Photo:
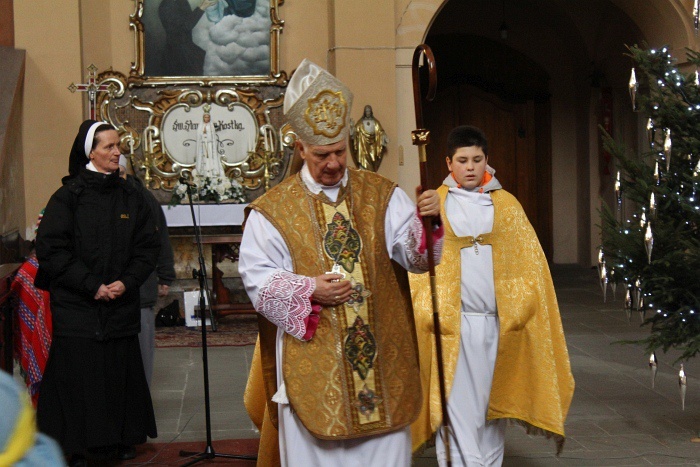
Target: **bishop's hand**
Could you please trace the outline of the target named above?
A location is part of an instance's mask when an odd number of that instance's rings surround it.
[[[316,288],[312,296],[313,299],[323,305],[330,306],[337,306],[347,301],[350,297],[352,293],[351,284],[349,280],[339,280],[344,277],[339,274],[327,273],[318,276],[314,278],[316,284]]]

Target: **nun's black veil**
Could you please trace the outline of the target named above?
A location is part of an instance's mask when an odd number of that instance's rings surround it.
[[[73,177],[79,174],[82,168],[89,163],[89,159],[85,152],[85,143],[89,129],[98,121],[94,120],[85,120],[80,126],[78,133],[75,138],[69,157],[69,177]],[[104,123],[104,126],[111,128],[113,127],[107,123]],[[100,130],[102,126],[98,126],[96,130]]]

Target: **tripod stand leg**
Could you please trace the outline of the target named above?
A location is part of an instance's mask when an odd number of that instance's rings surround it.
[[[211,445],[207,445],[205,451],[200,453],[187,451],[180,451],[180,457],[193,457],[190,461],[182,465],[181,467],[186,467],[197,463],[204,460],[216,458],[223,458],[247,460],[257,460],[257,455],[244,455],[222,454],[217,454]]]
[[[193,465],[203,460],[208,459],[213,459],[216,455],[212,446],[208,445],[205,451],[200,453],[188,451],[180,450],[180,457],[193,457],[193,459],[186,463],[181,466],[184,467]]]

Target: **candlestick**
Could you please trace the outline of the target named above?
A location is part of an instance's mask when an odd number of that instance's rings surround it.
[[[264,172],[264,183],[265,191],[268,191],[270,187],[270,182],[273,177],[278,174],[281,162],[281,157],[277,153],[276,148],[275,131],[271,124],[266,124],[261,126],[260,131],[262,133],[264,146],[263,156]]]

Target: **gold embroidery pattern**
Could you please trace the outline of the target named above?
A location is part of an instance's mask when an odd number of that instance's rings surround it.
[[[555,294],[546,259],[535,233],[518,201],[503,189],[491,192],[494,208],[494,221],[492,233],[482,235],[483,244],[492,243],[494,282],[500,327],[498,350],[489,402],[487,419],[507,418],[525,426],[528,432],[554,437],[559,448],[563,442],[564,424],[573,393],[574,384]],[[459,352],[461,294],[460,287],[461,265],[459,249],[477,240],[456,237],[448,219],[444,216],[445,239],[442,262],[435,268],[442,338],[446,391],[451,391]],[[433,340],[430,287],[425,277],[411,274],[422,368],[437,368]],[[436,371],[424,371],[427,378],[423,380],[424,406],[421,418],[414,426],[414,441],[420,442],[428,439],[442,421]],[[438,188],[443,209],[448,190],[444,185]]]
[[[343,326],[338,331],[343,337],[342,351],[346,368],[347,394],[357,411],[352,417],[360,425],[381,421],[381,413],[364,403],[359,406],[355,404],[362,393],[361,388],[365,387],[382,399],[382,388],[378,384],[373,365],[378,352],[374,335],[375,319],[366,301],[351,308],[347,303],[337,307],[338,326]],[[346,198],[335,205],[319,202],[321,216],[317,224],[328,229],[323,234],[325,259],[328,265],[335,263],[342,264],[348,275],[347,279],[356,283],[364,280],[364,266],[367,261],[363,258],[359,233],[354,228],[351,206],[354,200]],[[329,243],[335,246],[328,248]]]
[[[347,359],[363,381],[366,379],[369,372],[372,367],[374,359],[376,355],[376,342],[369,326],[364,323],[361,316],[357,316],[352,326],[347,329],[348,333],[345,343],[344,353]]]
[[[298,176],[287,179],[250,205],[267,218],[281,234],[290,250],[295,273],[313,277],[328,271],[332,263],[324,251],[323,240],[330,213],[342,212],[359,234],[363,245],[359,260],[348,279],[356,285],[361,284],[355,304],[346,303],[344,307],[327,307],[322,310],[316,334],[308,343],[285,335],[284,343],[283,374],[289,400],[301,422],[316,437],[322,439],[348,439],[389,432],[408,425],[419,415],[421,397],[416,338],[406,272],[392,263],[387,254],[384,230],[384,215],[395,184],[374,173],[350,169],[347,191],[342,189],[336,204],[311,194]],[[343,350],[350,327],[358,316],[371,327],[376,344],[376,354],[366,379],[362,380],[345,357]],[[275,348],[262,348],[262,366],[266,380],[276,382]],[[265,330],[268,341],[275,338],[275,327]],[[276,413],[276,405],[268,400],[268,411]],[[288,216],[291,209],[296,216]]]
[[[380,404],[383,400],[379,397],[370,389],[365,385],[361,391],[358,394],[357,401],[353,404],[359,411],[369,419],[379,403]]]
[[[335,264],[339,264],[349,273],[353,272],[355,263],[359,260],[359,255],[362,247],[362,243],[359,234],[352,226],[351,222],[344,217],[340,212],[336,212],[333,216],[330,223],[327,224],[327,231],[324,237],[324,248],[326,253]]]
[[[347,111],[347,103],[341,91],[335,92],[328,90],[324,90],[308,100],[308,105],[304,115],[306,121],[313,130],[315,135],[321,135],[332,138],[338,135],[345,126]]]
[[[364,287],[364,284],[357,282],[352,276],[350,280],[351,281],[352,291],[350,298],[346,303],[347,306],[351,306],[355,312],[355,313],[359,313],[359,309],[364,303],[367,298],[371,296],[371,292]]]

